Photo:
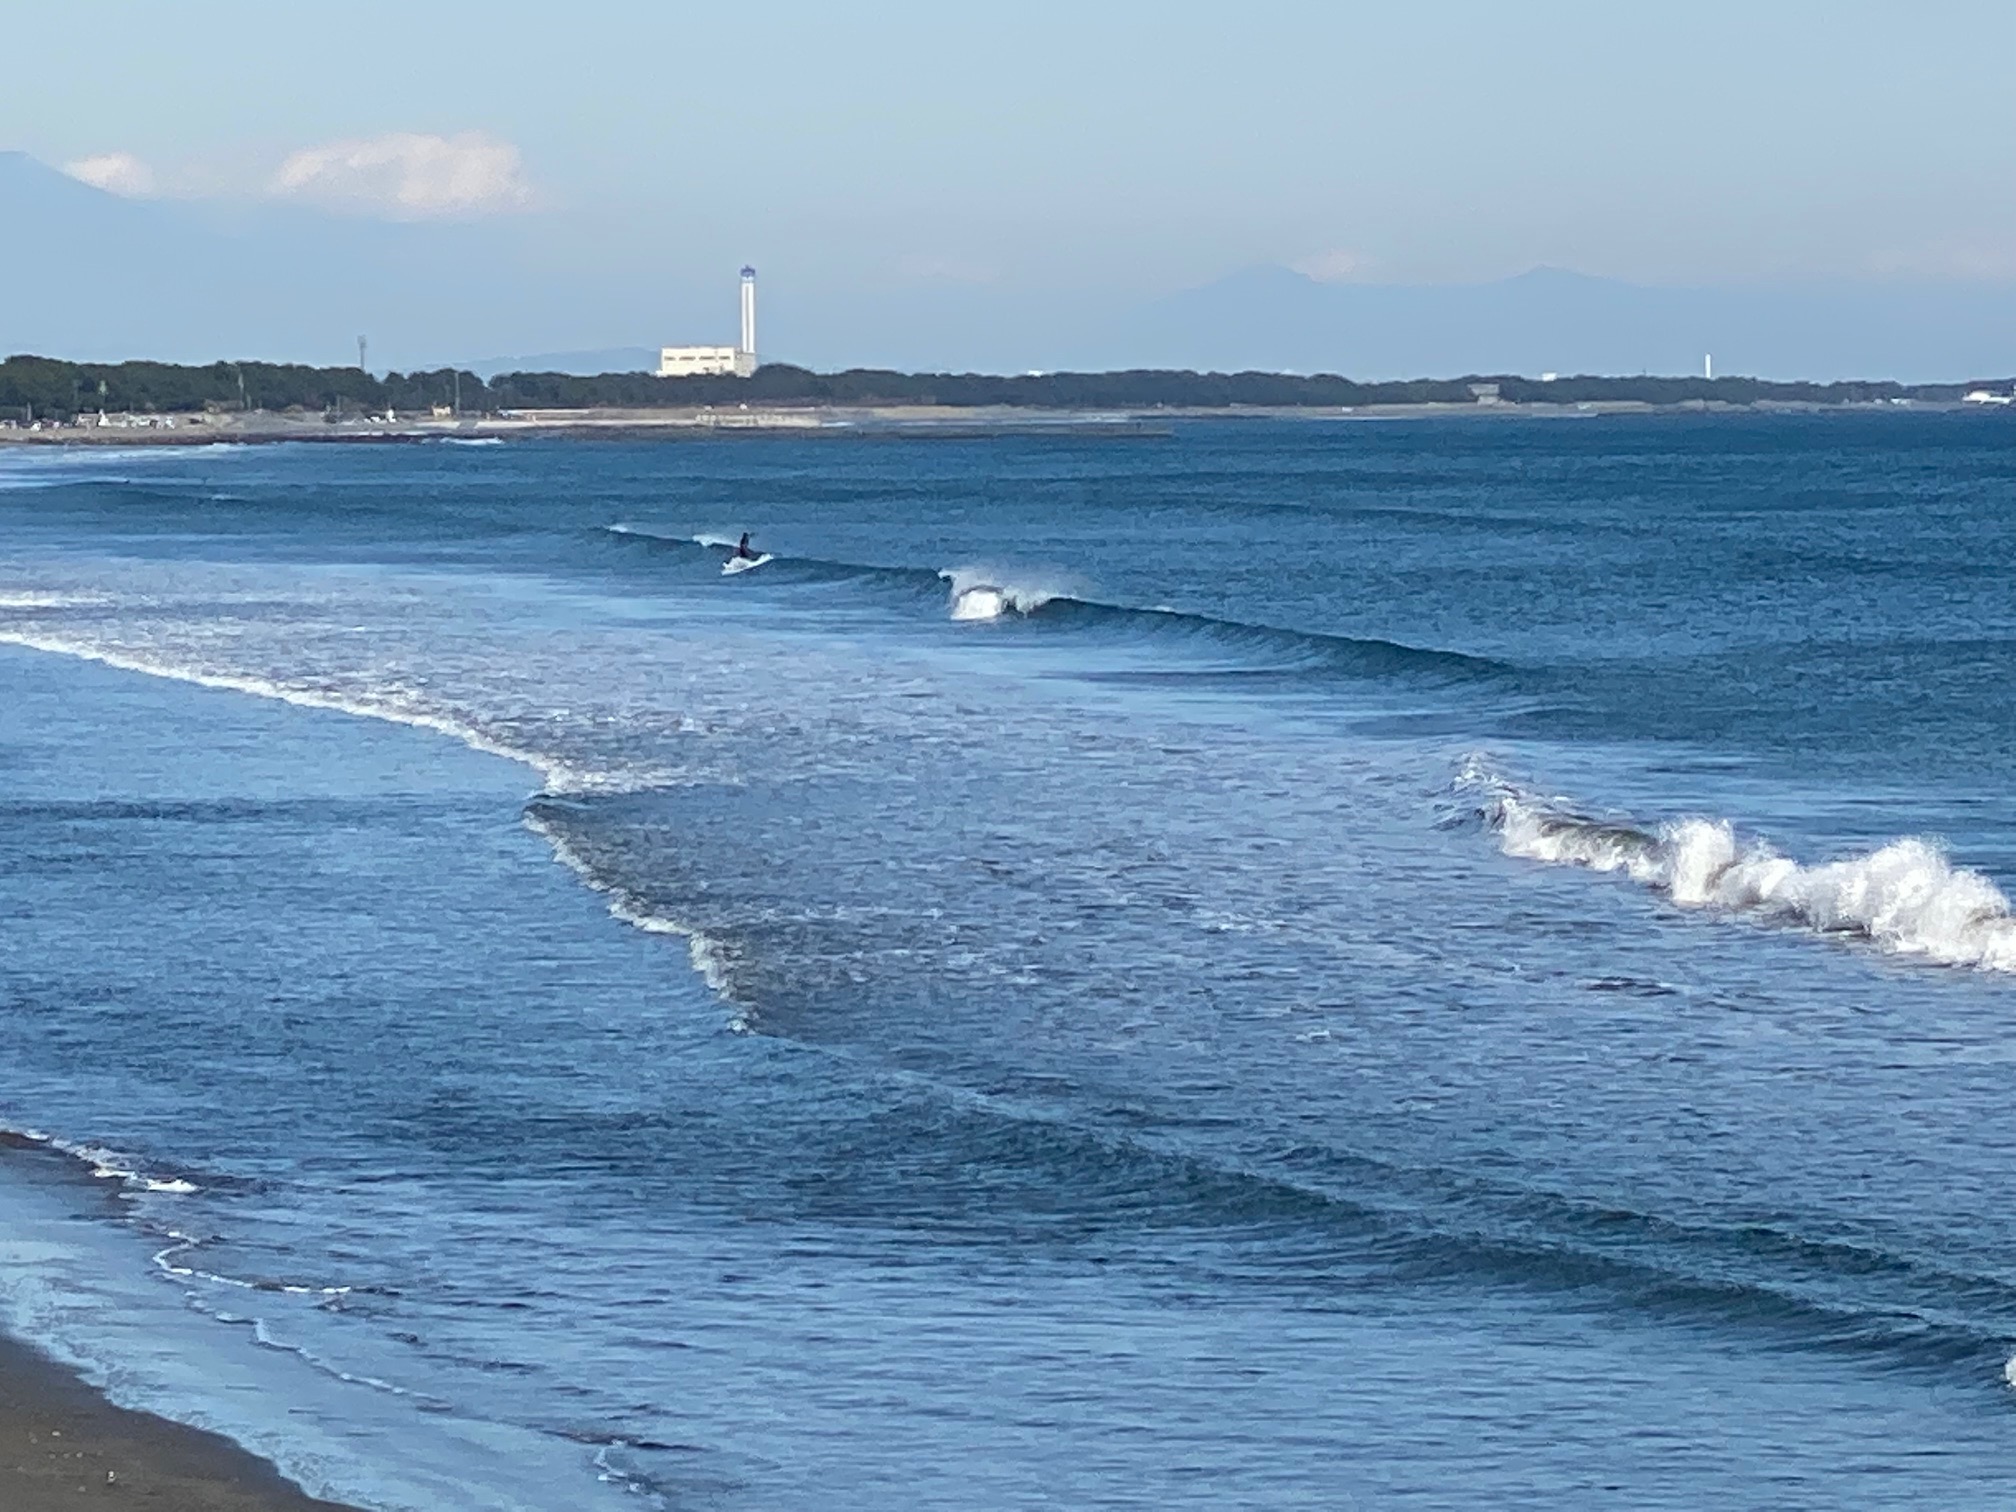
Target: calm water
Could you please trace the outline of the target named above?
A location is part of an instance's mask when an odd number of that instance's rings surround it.
[[[45,1143],[5,1162],[0,1293],[15,1326],[91,1369],[123,1398],[229,1430],[318,1488],[374,1508],[2005,1507],[2014,1494],[2016,932],[2003,893],[2016,885],[2016,447],[2001,417],[1876,416],[1491,424],[1195,424],[1172,436],[265,449],[0,458],[0,1123]],[[711,540],[746,528],[775,559],[730,579]]]

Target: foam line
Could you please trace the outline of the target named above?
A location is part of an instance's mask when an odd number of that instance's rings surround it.
[[[248,674],[215,671],[180,663],[151,659],[125,650],[87,644],[22,630],[0,630],[0,644],[81,659],[118,669],[219,690],[236,692],[304,707],[335,712],[423,729],[452,738],[476,751],[512,761],[536,771],[546,791],[558,794],[633,790],[648,780],[581,768],[557,756],[501,741],[468,719],[423,703],[403,692],[352,692],[307,687]]]
[[[118,1182],[132,1193],[150,1192],[173,1195],[190,1195],[202,1190],[198,1185],[182,1177],[149,1175],[131,1158],[98,1146],[72,1142],[38,1129],[0,1127],[0,1131],[16,1139],[63,1154],[87,1167],[94,1179]]]
[[[54,609],[92,606],[111,602],[100,595],[33,590],[0,592],[0,609],[11,610],[36,609]]]
[[[1458,779],[1508,856],[1622,875],[1688,909],[1713,909],[1868,942],[1884,951],[1946,965],[2016,973],[2016,921],[2007,895],[1983,873],[1954,865],[1940,843],[1924,837],[1899,837],[1866,854],[1825,863],[1801,863],[1760,840],[1741,838],[1727,818],[1689,818],[1651,826],[1588,817],[1564,802],[1524,790],[1473,757]]]
[[[698,928],[654,912],[641,898],[600,876],[556,825],[533,808],[524,815],[525,826],[547,842],[559,861],[578,876],[585,885],[605,898],[609,914],[620,921],[645,932],[678,936],[686,941],[692,966],[713,992],[725,999],[732,999],[726,952],[721,944]]]
[[[22,631],[0,630],[0,644],[67,656],[145,675],[425,729],[454,738],[472,749],[524,765],[538,773],[548,795],[624,792],[651,783],[652,773],[633,780],[580,769],[560,759],[497,741],[471,723],[412,703],[296,687],[254,676],[210,671]],[[526,825],[550,844],[559,860],[608,900],[611,915],[646,932],[677,935],[685,939],[693,967],[716,995],[730,999],[726,959],[720,944],[700,931],[651,912],[642,901],[604,883],[571,848],[557,829],[528,811]],[[172,1192],[178,1188],[169,1184],[152,1189]]]

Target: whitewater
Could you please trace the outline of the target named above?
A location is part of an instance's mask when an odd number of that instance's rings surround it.
[[[1684,908],[1716,910],[1867,941],[1884,950],[1943,964],[2016,971],[2016,924],[2008,898],[1992,878],[1955,865],[1938,841],[1916,835],[1898,838],[1865,855],[1807,865],[1780,854],[1763,839],[1740,839],[1730,819],[1691,817],[1643,828],[1631,821],[1587,817],[1564,802],[1521,791],[1474,758],[1465,762],[1455,781],[1459,791],[1484,793],[1479,812],[1509,856],[1627,876]]]

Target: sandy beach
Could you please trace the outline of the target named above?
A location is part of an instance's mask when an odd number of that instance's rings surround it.
[[[116,1407],[63,1367],[15,1341],[0,1336],[0,1504],[10,1512],[63,1512],[130,1502],[166,1512],[342,1512],[336,1505],[309,1497],[281,1477],[273,1467],[223,1438],[149,1415]]]
[[[1096,410],[910,404],[866,406],[790,405],[661,408],[519,409],[484,415],[356,417],[330,422],[321,416],[263,412],[172,417],[116,415],[33,429],[10,423],[0,424],[0,447],[176,447],[279,442],[364,443],[502,440],[533,437],[698,439],[721,435],[856,436],[897,434],[914,437],[1055,432],[1125,435],[1164,434],[1175,420],[1291,420],[1321,423],[1435,419],[1494,421],[1597,418],[1602,416],[1790,413],[1849,414],[1894,407],[1766,400],[1747,406],[1708,400],[1663,405],[1631,400],[1564,404],[1512,403],[1421,403],[1315,407],[1166,408]],[[1913,402],[1902,409],[1915,413],[1942,413],[1962,408],[1958,403]]]
[[[268,1463],[225,1438],[146,1413],[118,1407],[66,1367],[20,1341],[0,1333],[0,1507],[9,1512],[59,1512],[131,1501],[165,1512],[345,1512],[334,1504],[307,1496]],[[0,1134],[0,1162],[47,1157],[46,1147],[14,1135]]]

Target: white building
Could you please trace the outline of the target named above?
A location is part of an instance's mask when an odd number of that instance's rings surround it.
[[[741,271],[740,312],[740,340],[737,346],[692,345],[661,347],[658,373],[660,377],[725,376],[751,376],[759,364],[756,349],[755,269],[746,265]]]
[[[659,377],[715,376],[734,375],[741,372],[741,351],[735,346],[694,345],[661,347],[658,371]]]

